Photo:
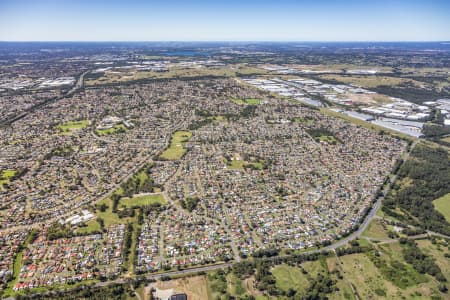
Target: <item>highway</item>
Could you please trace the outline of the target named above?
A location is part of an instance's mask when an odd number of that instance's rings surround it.
[[[16,121],[23,118],[31,112],[32,112],[49,104],[60,100],[75,93],[75,92],[84,87],[84,76],[91,71],[89,70],[81,74],[73,88],[66,93],[58,97],[52,98],[47,100],[43,102],[41,102],[28,108],[18,115],[16,115],[5,120],[0,120],[0,126],[6,126],[10,125]]]

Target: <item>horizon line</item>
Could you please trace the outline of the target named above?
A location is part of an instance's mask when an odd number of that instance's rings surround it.
[[[91,42],[98,43],[144,43],[155,42],[166,43],[183,42],[198,43],[202,42],[221,43],[427,43],[431,42],[440,43],[450,43],[450,40],[128,40],[130,41],[124,40],[0,40],[0,43],[34,43],[32,42],[41,43],[54,43],[58,42],[65,43],[72,43],[76,42],[83,43],[87,43]]]

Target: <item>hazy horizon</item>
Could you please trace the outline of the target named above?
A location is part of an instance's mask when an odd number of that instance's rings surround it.
[[[379,41],[371,40],[330,40],[317,41],[299,40],[281,40],[277,41],[271,40],[0,40],[0,43],[234,43],[238,44],[253,43],[272,43],[276,44],[291,43],[304,43],[311,44],[330,43],[328,44],[337,43],[354,43],[358,44],[368,43],[366,44],[375,43],[379,44],[382,43],[390,44],[388,43],[433,43],[450,44],[450,39],[448,40],[377,40]]]
[[[301,1],[285,0],[260,2],[255,0],[243,1],[232,0],[220,2],[200,0],[188,1],[175,0],[170,2],[157,0],[149,1],[130,0],[126,2],[114,0],[77,1],[76,3],[65,0],[1,0],[0,6],[0,40],[13,42],[18,41],[40,41],[59,42],[63,41],[86,42],[148,42],[152,41],[238,42],[421,42],[450,41],[450,2],[442,0],[423,1],[417,0],[401,0],[361,1],[352,0],[334,1],[330,0],[312,1]]]

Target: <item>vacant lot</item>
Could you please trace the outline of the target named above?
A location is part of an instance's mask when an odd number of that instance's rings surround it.
[[[155,287],[157,291],[156,290],[155,296],[165,299],[173,293],[186,293],[189,300],[201,300],[208,299],[207,286],[206,280],[205,276],[196,276],[192,277],[189,277],[167,281],[159,281],[156,283],[150,284],[150,286]]]
[[[385,76],[377,76],[372,75],[368,76],[354,75],[350,76],[346,75],[322,75],[318,77],[329,80],[335,80],[347,84],[353,84],[360,87],[369,88],[381,86],[393,86],[408,83],[418,87],[424,86],[424,83],[414,80],[405,78]]]
[[[354,103],[365,104],[370,105],[376,103],[380,104],[393,103],[392,99],[388,96],[376,93],[377,94],[365,94],[347,93],[346,95],[345,93],[345,98],[351,99]]]

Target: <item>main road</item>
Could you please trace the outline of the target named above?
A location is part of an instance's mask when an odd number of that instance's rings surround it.
[[[327,246],[321,248],[303,252],[303,254],[310,254],[319,253],[323,251],[332,251],[360,237],[370,223],[376,215],[382,204],[382,202],[393,184],[397,179],[397,175],[395,174],[390,177],[389,183],[385,185],[382,191],[382,194],[373,205],[370,211],[365,218],[356,231],[353,232],[349,235]],[[145,278],[149,280],[154,280],[169,276],[175,276],[192,274],[200,272],[204,272],[221,269],[225,269],[231,267],[233,263],[221,263],[212,265],[195,267],[181,270],[171,271],[151,274],[145,275]],[[125,283],[134,277],[127,277],[123,276],[111,281],[100,282],[94,285],[97,287],[107,286],[113,284],[120,284]],[[403,157],[403,161],[406,161],[409,157],[411,152],[420,140],[415,140],[411,145]],[[450,238],[449,237],[431,232],[426,232],[430,235],[435,235]],[[143,166],[139,165],[138,168],[133,168],[133,172],[130,172],[126,178],[130,177],[136,169]],[[181,126],[174,126],[175,128],[179,128]],[[165,143],[169,143],[167,139]]]
[[[370,211],[356,231],[345,237],[327,246],[321,248],[303,252],[302,254],[310,254],[319,253],[325,251],[333,251],[342,246],[360,237],[370,223],[376,215],[381,206],[384,199],[393,184],[397,180],[397,176],[395,173],[390,179],[388,184],[385,185],[383,189],[382,194],[373,205]],[[151,280],[159,279],[163,277],[192,274],[200,272],[205,272],[220,269],[225,269],[231,267],[233,263],[223,263],[206,266],[196,267],[187,269],[151,274],[145,276],[146,279]],[[94,286],[105,286],[116,283],[125,283],[130,278],[122,278],[124,277],[111,281],[98,283]],[[410,154],[420,140],[415,140],[411,145],[408,150],[403,156],[403,161],[405,161],[409,158]],[[428,231],[427,234],[450,238],[450,237]]]
[[[28,108],[18,115],[16,115],[5,120],[0,120],[0,126],[5,126],[10,125],[16,121],[21,119],[28,115],[31,111],[32,112],[49,104],[55,102],[73,94],[80,89],[84,87],[84,77],[88,72],[89,74],[90,70],[88,70],[81,74],[73,88],[69,90],[69,91],[58,97],[55,97],[39,103]]]
[[[397,179],[397,174],[394,174],[390,179],[388,184],[385,185],[382,191],[382,196],[378,197],[377,201],[376,201],[366,217],[357,230],[352,233],[348,236],[344,238],[337,241],[331,245],[321,248],[324,250],[334,250],[338,248],[355,239],[359,238],[366,229],[381,207],[383,201],[385,197],[388,193],[393,184]],[[407,161],[411,153],[416,146],[419,140],[415,140],[408,149],[405,153],[402,158],[403,162]]]

